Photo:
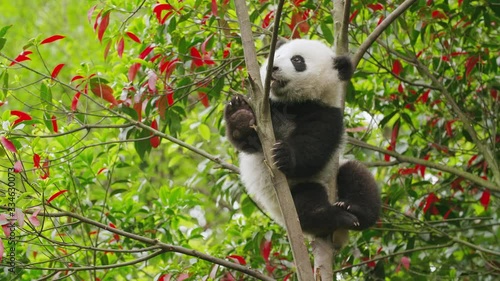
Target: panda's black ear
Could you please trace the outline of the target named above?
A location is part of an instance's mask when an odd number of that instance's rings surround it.
[[[275,48],[276,50],[280,48],[280,47],[288,42],[288,40],[281,38],[279,38],[276,44],[276,48]]]
[[[346,56],[339,56],[333,58],[333,68],[338,71],[338,76],[340,80],[345,81],[349,80],[352,76],[354,71],[354,68],[351,60],[350,57]]]

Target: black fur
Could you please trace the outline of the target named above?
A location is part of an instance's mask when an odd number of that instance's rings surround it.
[[[333,59],[333,68],[338,71],[338,75],[340,80],[346,81],[350,79],[352,77],[354,69],[350,58],[346,56],[338,56]]]
[[[369,171],[356,161],[350,161],[340,167],[338,177],[338,202],[333,205],[329,203],[325,187],[318,183],[313,181],[315,175],[323,169],[339,147],[344,133],[342,115],[339,108],[326,106],[318,102],[310,101],[298,103],[279,103],[270,101],[273,127],[276,135],[276,143],[273,148],[273,157],[276,165],[287,177],[290,182],[301,182],[290,186],[303,231],[320,236],[330,234],[337,229],[342,228],[361,230],[371,226],[377,221],[380,208],[380,198],[377,185]],[[261,144],[254,129],[255,119],[253,112],[242,96],[235,96],[225,108],[225,117],[227,124],[227,135],[232,144],[241,151],[248,153],[262,152]]]

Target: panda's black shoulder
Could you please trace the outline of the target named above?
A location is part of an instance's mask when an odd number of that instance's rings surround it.
[[[295,102],[277,102],[270,100],[271,109],[271,113],[278,113],[298,119],[318,118],[323,119],[341,120],[342,114],[340,108],[327,105],[323,103],[316,101],[312,100]]]

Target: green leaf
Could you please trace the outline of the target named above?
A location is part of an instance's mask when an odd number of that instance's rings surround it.
[[[329,26],[327,26],[325,22],[321,22],[320,27],[322,32],[325,39],[329,44],[333,45],[334,41],[334,37],[332,32]]]
[[[244,216],[249,217],[254,213],[257,208],[256,209],[255,203],[251,200],[249,196],[242,196],[243,198],[241,201],[241,210]]]
[[[6,42],[6,39],[4,38],[0,38],[0,50],[2,50]]]
[[[202,123],[198,126],[198,132],[204,140],[209,141],[210,139],[211,131],[210,133],[210,128],[206,125]]]
[[[142,160],[145,160],[145,156],[151,151],[152,147],[150,142],[149,139],[142,139],[150,136],[150,132],[146,130],[138,130],[135,135],[135,139],[139,139],[134,142],[134,146],[136,150],[136,151]]]
[[[12,26],[13,25],[7,25],[9,26],[5,26],[1,29],[0,30],[0,37],[4,37],[4,36],[7,32]]]
[[[42,101],[44,101],[47,105],[49,110],[52,106],[52,96],[51,89],[45,84],[47,83],[41,83],[40,94]]]

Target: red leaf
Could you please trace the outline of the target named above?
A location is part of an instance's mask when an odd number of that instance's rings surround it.
[[[434,203],[439,202],[439,198],[434,194],[436,193],[430,193],[427,197],[426,202],[425,200],[425,205],[423,209],[424,213],[428,213],[426,212],[430,209],[428,208],[434,207]]]
[[[73,82],[80,79],[84,78],[84,76],[78,75],[77,75],[73,77],[70,82]]]
[[[478,62],[479,61],[479,57],[477,56],[472,56],[468,58],[465,65],[466,71],[465,75],[467,78],[472,71],[475,66]]]
[[[399,76],[403,68],[403,67],[400,61],[399,60],[395,60],[393,63],[392,67],[392,71],[395,75]]]
[[[62,35],[54,35],[52,36],[51,36],[41,41],[40,45],[41,45],[54,42],[55,41],[60,40],[66,37]]]
[[[27,56],[33,53],[32,52],[32,51],[25,50],[14,59],[9,66],[12,66],[16,64],[17,63],[29,60],[32,60]]]
[[[155,93],[156,91],[156,83],[158,79],[158,77],[155,72],[152,71],[148,73],[148,88],[149,88],[151,92]]]
[[[218,13],[217,1],[216,0],[212,0],[211,2],[211,6],[212,14],[213,16],[217,17]]]
[[[242,256],[236,255],[230,255],[226,257],[234,260],[235,260],[241,265],[246,265],[246,261],[245,260]]]
[[[382,10],[384,9],[384,6],[382,4],[378,3],[376,4],[369,4],[367,5],[368,7],[369,8],[373,10],[373,11]]]
[[[3,136],[0,137],[0,142],[4,147],[5,149],[10,151],[14,153],[17,153],[17,150],[13,143],[5,137]]]
[[[34,168],[40,168],[40,157],[36,152],[33,156]]]
[[[165,72],[166,78],[168,79],[171,75],[174,69],[176,64],[181,63],[178,58],[177,58],[173,60],[169,62],[170,61],[164,61],[163,58],[161,62],[160,63],[160,67],[159,65],[160,71],[161,73]]]
[[[112,40],[109,40],[104,50],[104,59],[106,59],[109,53],[111,46]]]
[[[172,92],[168,93],[168,92],[172,90],[167,90],[167,95],[163,95],[158,99],[157,104],[158,111],[161,119],[165,121],[165,117],[167,106],[171,106],[173,103],[173,94]]]
[[[171,277],[171,274],[165,274],[161,275],[158,279],[158,281],[170,281]]]
[[[267,264],[268,262],[269,264],[269,258],[272,246],[272,242],[269,240],[264,240],[261,244],[260,248],[260,252],[261,256]]]
[[[39,213],[41,210],[42,209],[38,207],[28,219],[32,224],[36,227],[40,226],[40,222],[37,217]],[[36,259],[36,250],[33,254]]]
[[[426,103],[429,97],[430,90],[426,90],[428,91],[425,91],[422,95],[418,97],[416,101],[417,103],[419,102]]]
[[[381,24],[383,22],[384,18],[383,14],[382,17],[381,15],[377,24],[377,26]]]
[[[141,43],[141,41],[134,33],[130,32],[126,32],[126,34],[129,38],[138,43]]]
[[[55,199],[62,194],[68,191],[69,190],[61,190],[57,192],[51,196],[50,197],[47,201],[47,203],[49,203]]]
[[[481,197],[480,200],[481,205],[483,206],[486,211],[490,202],[490,195],[491,195],[489,190],[487,189],[486,188],[483,192]]]
[[[104,13],[101,18],[98,30],[98,38],[100,42],[102,42],[103,36],[109,24],[110,12],[111,11],[108,11]]]
[[[400,263],[401,263],[406,270],[409,270],[410,266],[410,258],[405,256],[404,255],[401,259]]]
[[[101,83],[93,83],[91,86],[91,91],[97,96],[109,102],[115,106],[119,104],[117,102],[113,94],[113,89],[109,86],[105,84]]]
[[[157,148],[159,145],[161,141],[160,137],[156,135],[155,135],[151,138],[150,139],[150,143],[153,148]],[[154,119],[151,124],[151,128],[158,130],[158,124],[156,120],[157,119]],[[153,135],[153,133],[150,134]]]
[[[415,168],[419,170],[422,177],[424,177],[425,176],[426,166],[424,165],[417,164]],[[426,155],[425,157],[424,155],[424,160],[429,160],[430,156],[431,155]]]
[[[139,63],[135,63],[129,68],[128,77],[129,81],[133,81],[137,73],[141,66],[141,64]]]
[[[352,23],[352,22],[359,12],[359,10],[354,10],[354,11],[351,15],[349,19],[349,22]]]
[[[199,99],[204,106],[205,108],[209,107],[209,102],[207,94],[202,92],[199,92],[198,95]]]
[[[230,50],[231,44],[233,42],[229,42],[226,46],[226,48],[224,48],[223,54],[223,58],[227,58],[229,56],[230,52],[231,48]]]
[[[190,52],[192,59],[193,64],[197,67],[202,66],[204,65],[200,52],[194,47],[193,46],[190,50]]]
[[[95,8],[98,6],[96,5],[95,5],[89,9],[87,13],[87,15],[89,23],[91,23],[92,15],[95,10]],[[95,31],[95,28],[94,29]]]
[[[53,132],[56,133],[58,132],[58,128],[57,121],[56,117],[53,115],[52,114],[51,120]]]
[[[264,18],[262,25],[262,28],[267,28],[270,24],[271,19],[275,18],[274,17],[274,11],[270,11]]]
[[[32,120],[32,117],[28,114],[24,112],[16,110],[12,110],[11,113],[11,115],[17,116],[19,118],[14,121],[12,126],[15,127],[18,123],[29,120]]]
[[[54,79],[56,78],[61,70],[65,65],[66,64],[58,64],[53,70],[51,74],[51,78]]]
[[[95,23],[94,23],[93,27],[94,31],[96,31],[99,23],[101,19],[101,15],[103,10],[101,10],[96,17]]]
[[[107,168],[103,168],[99,169],[99,171],[97,172],[97,176],[98,175],[107,170]]]
[[[388,154],[384,154],[384,161],[388,162],[390,161],[390,157],[392,157]],[[390,144],[386,149],[389,151],[393,151],[394,150],[392,146]]]
[[[123,53],[124,49],[124,39],[122,36],[118,42],[117,47],[117,52],[119,57],[122,58]]]
[[[151,45],[149,46],[148,46],[143,50],[139,56],[140,59],[143,59],[156,47]]]
[[[15,173],[18,173],[22,171],[23,170],[23,166],[21,161],[17,160],[19,161],[16,161],[13,167]]]
[[[77,109],[78,102],[81,94],[80,92],[77,92],[74,96],[72,100],[71,106],[71,110],[74,111],[78,110]]]
[[[399,83],[398,90],[399,93],[403,93],[404,92],[404,88],[402,83]]]
[[[473,156],[472,156],[470,160],[468,162],[468,166],[469,168],[476,159],[477,159],[478,155],[477,154]]]
[[[171,5],[169,4],[159,4],[155,6],[154,5],[153,11],[155,14],[157,19],[160,24],[164,24],[165,22],[168,18],[173,12],[174,11],[169,11],[173,9]],[[166,10],[167,11],[168,11],[165,16],[162,17],[162,12]]]
[[[401,175],[408,175],[417,173],[417,169],[416,167],[414,168],[400,168],[398,172]]]
[[[432,18],[437,19],[445,19],[448,17],[441,11],[436,10],[432,12]]]
[[[458,120],[452,120],[447,122],[446,121],[445,126],[446,132],[449,137],[451,137],[453,135],[452,128],[452,124]]]

